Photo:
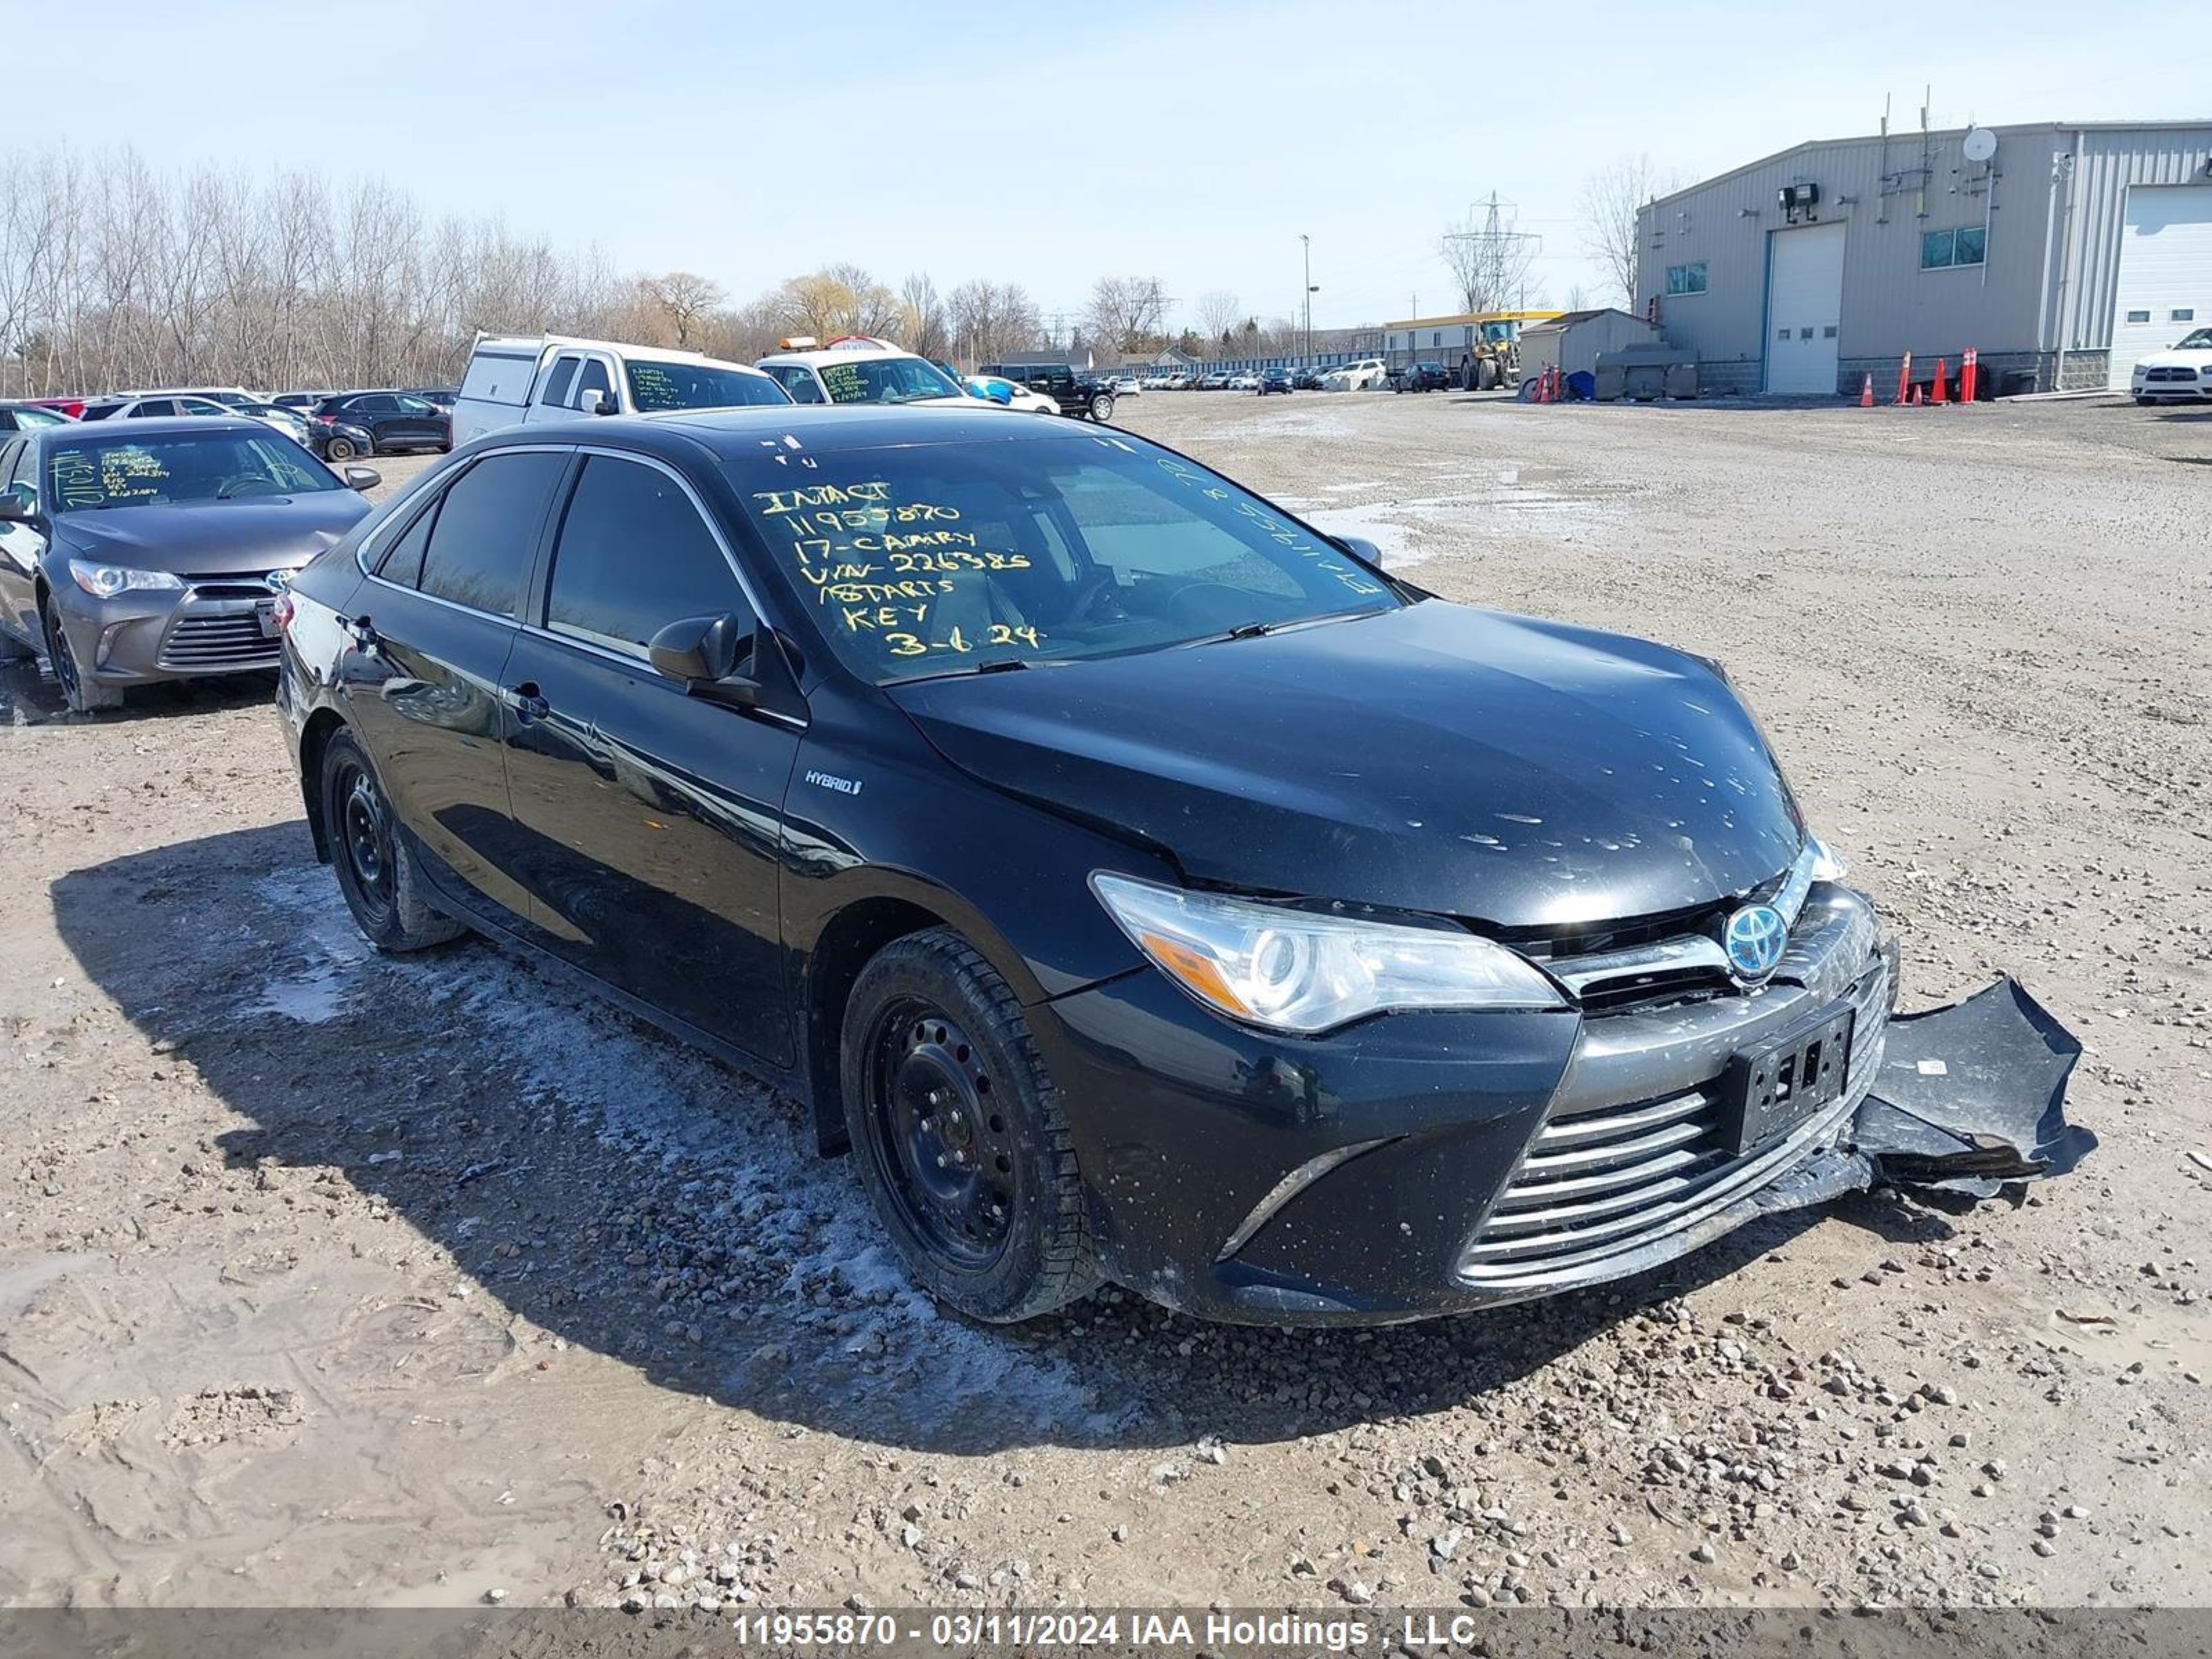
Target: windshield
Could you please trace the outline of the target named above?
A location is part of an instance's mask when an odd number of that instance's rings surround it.
[[[53,444],[48,451],[49,501],[54,513],[321,491],[344,488],[335,476],[289,439],[271,430],[265,436],[223,432],[204,436],[185,434],[134,439],[119,436]]]
[[[841,404],[865,403],[894,404],[963,395],[959,386],[933,364],[920,357],[852,357],[817,361],[816,368],[832,403]]]
[[[2175,349],[2212,349],[2212,328],[2195,330],[2183,338]]]
[[[771,459],[732,462],[728,471],[780,576],[814,615],[830,646],[855,674],[877,684],[1004,663],[1066,661],[1152,649],[1346,612],[1396,608],[1401,603],[1379,575],[1262,501],[1188,461],[1125,436],[1071,436],[1027,441],[921,445],[822,454],[804,485]]]
[[[633,405],[639,412],[785,404],[791,401],[781,387],[765,375],[731,368],[674,362],[630,360],[626,371]]]

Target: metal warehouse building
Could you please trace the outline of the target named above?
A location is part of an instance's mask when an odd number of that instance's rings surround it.
[[[1809,142],[1649,204],[1638,215],[1638,304],[1676,345],[1696,353],[1706,392],[1786,395],[1856,392],[1869,372],[1887,398],[1905,353],[1913,354],[1915,380],[1927,380],[1936,357],[1976,348],[1984,381],[2003,392],[2125,386],[2135,359],[2212,321],[2212,120],[2198,122],[2019,125]]]

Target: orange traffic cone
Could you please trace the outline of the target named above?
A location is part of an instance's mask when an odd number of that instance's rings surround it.
[[[1977,349],[1968,348],[1963,352],[1960,384],[1960,401],[1971,405],[1976,401],[1978,366]]]
[[[1873,380],[1869,371],[1865,376],[1859,404],[1862,408],[1874,408],[1875,403]]]
[[[1948,404],[1949,399],[1947,393],[1947,377],[1948,372],[1947,359],[1939,356],[1931,402],[1938,405]]]
[[[1897,406],[1904,406],[1910,403],[1911,355],[1909,351],[1904,355],[1899,371],[1895,402]]]
[[[1923,399],[1921,389],[1916,383],[1911,389],[1911,402],[1913,406],[1922,406]]]

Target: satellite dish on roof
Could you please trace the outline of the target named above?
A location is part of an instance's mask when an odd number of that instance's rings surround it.
[[[1966,159],[1974,163],[1985,163],[1992,159],[1997,149],[1997,137],[1995,132],[1988,128],[1977,126],[1968,131],[1963,141],[1962,149]]]

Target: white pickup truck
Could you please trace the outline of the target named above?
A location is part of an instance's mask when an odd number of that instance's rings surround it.
[[[478,336],[452,414],[453,441],[456,447],[485,433],[520,424],[575,418],[588,414],[641,414],[660,410],[789,403],[789,396],[774,378],[753,368],[668,349],[544,335],[525,337]]]

